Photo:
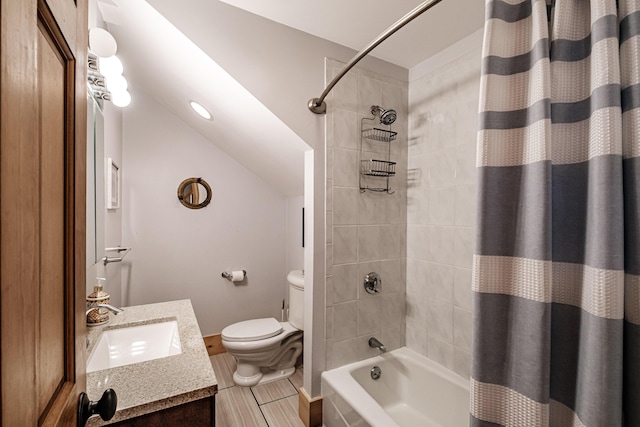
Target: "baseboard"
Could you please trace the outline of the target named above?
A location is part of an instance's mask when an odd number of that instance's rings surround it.
[[[204,343],[207,349],[209,356],[211,356],[219,354],[226,353],[226,350],[222,344],[221,334],[215,334],[203,337]]]
[[[311,399],[303,387],[300,387],[299,392],[299,416],[305,426],[306,427],[318,427],[322,426],[322,397],[318,397]]]

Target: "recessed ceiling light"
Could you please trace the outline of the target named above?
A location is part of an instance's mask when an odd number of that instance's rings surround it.
[[[210,112],[204,107],[198,103],[194,101],[190,101],[190,104],[193,110],[202,117],[208,120],[212,120],[212,116]]]

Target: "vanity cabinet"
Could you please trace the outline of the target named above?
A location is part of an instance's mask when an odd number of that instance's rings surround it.
[[[105,422],[98,417],[91,417],[87,423],[87,427],[110,426],[152,427],[156,426],[169,427],[210,427],[215,425],[215,396],[217,392],[217,382],[190,300],[183,300],[129,307],[125,307],[123,312],[111,317],[109,323],[89,328],[89,341],[88,356],[92,357],[92,351],[99,351],[98,343],[102,334],[109,330],[176,321],[182,351],[178,354],[94,371],[90,368],[87,373],[87,389],[90,400],[98,400],[105,388],[112,388],[118,396],[117,409],[113,419]],[[146,345],[152,345],[153,340],[148,340]]]
[[[112,424],[112,426],[123,427],[155,427],[178,426],[201,427],[215,427],[215,395],[209,398],[205,398],[162,410]]]

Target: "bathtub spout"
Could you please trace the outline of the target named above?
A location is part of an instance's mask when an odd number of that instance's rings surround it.
[[[386,352],[386,348],[385,347],[379,340],[374,337],[371,337],[368,342],[370,347],[379,349],[382,353]]]

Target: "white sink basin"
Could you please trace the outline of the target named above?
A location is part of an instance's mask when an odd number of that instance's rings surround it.
[[[177,321],[164,322],[109,330],[102,333],[93,352],[89,358],[86,372],[90,372],[147,361],[180,354],[182,352]]]

